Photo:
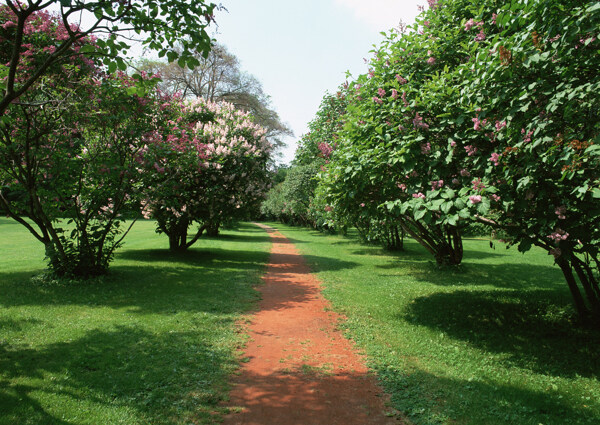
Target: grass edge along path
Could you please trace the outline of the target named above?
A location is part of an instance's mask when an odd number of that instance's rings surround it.
[[[487,240],[465,240],[465,263],[458,269],[438,269],[419,245],[407,239],[405,252],[389,253],[377,247],[360,245],[356,237],[333,236],[277,223],[267,223],[277,229],[294,243],[325,286],[324,296],[332,302],[334,310],[348,317],[344,327],[348,334],[367,355],[369,365],[377,374],[384,388],[391,396],[392,407],[404,413],[415,424],[530,425],[600,424],[600,357],[597,351],[600,341],[599,332],[575,328],[570,321],[573,311],[568,290],[559,271],[547,255],[535,251],[522,255],[513,249],[507,250],[500,244],[492,251]]]
[[[167,237],[155,234],[153,221],[137,222],[117,254],[109,275],[89,282],[42,282],[35,277],[44,270],[43,247],[20,226],[6,219],[0,219],[0,425],[167,424],[216,424],[227,410],[219,405],[228,396],[230,375],[238,368],[238,351],[245,339],[238,326],[258,298],[255,286],[261,283],[271,244],[266,232],[250,224],[242,224],[237,231],[226,230],[220,237],[203,239],[189,252],[174,255],[167,250]]]

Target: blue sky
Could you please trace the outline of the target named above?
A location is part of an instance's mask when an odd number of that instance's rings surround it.
[[[293,158],[297,140],[306,130],[306,125],[313,117],[326,90],[333,91],[346,80],[346,70],[356,75],[367,72],[363,59],[370,56],[369,51],[382,39],[380,32],[397,26],[400,21],[410,25],[418,13],[417,5],[427,4],[425,0],[295,0],[221,0],[228,11],[215,14],[219,28],[214,37],[240,59],[242,69],[254,75],[262,82],[265,92],[271,96],[273,105],[284,122],[288,123],[296,136],[287,140],[288,146],[284,151],[281,161],[287,163]]]

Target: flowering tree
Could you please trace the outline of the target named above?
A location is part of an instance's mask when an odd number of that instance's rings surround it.
[[[416,239],[426,234],[457,241],[450,235],[467,222],[480,221],[505,231],[522,252],[534,244],[547,250],[561,267],[582,318],[600,317],[600,292],[598,285],[599,213],[599,139],[598,78],[597,30],[600,20],[600,5],[590,2],[540,0],[524,3],[494,1],[444,0],[432,1],[410,32],[391,33],[375,53],[369,73],[351,85],[355,93],[348,108],[348,122],[327,173],[328,190],[335,207],[354,214],[365,204],[373,203],[395,215]],[[428,233],[410,232],[427,226]]]
[[[120,245],[121,214],[134,200],[131,195],[137,179],[132,164],[141,136],[151,125],[147,112],[150,100],[130,93],[135,81],[123,75],[106,76],[98,62],[82,54],[81,50],[89,50],[95,46],[91,38],[81,37],[65,51],[65,61],[52,63],[4,112],[5,121],[0,126],[0,206],[11,217],[26,227],[45,247],[51,270],[58,275],[92,276],[105,272],[116,248]],[[30,73],[48,56],[52,55],[66,30],[58,19],[46,13],[40,12],[29,15],[20,48],[26,49],[17,69],[17,84],[28,81]],[[0,10],[3,31],[10,32],[14,28],[10,23],[11,9],[3,6]],[[11,49],[2,49],[1,63],[8,63]],[[5,47],[12,45],[10,38],[4,37],[0,43]]]
[[[147,171],[144,175],[144,195],[148,201],[144,213],[157,219],[158,231],[169,236],[170,250],[185,250],[194,244],[204,232],[216,232],[221,224],[230,220],[244,218],[260,204],[267,189],[267,166],[272,148],[264,136],[266,130],[254,123],[250,114],[237,110],[227,102],[213,103],[200,98],[189,103],[175,97],[164,102],[161,108],[162,126],[145,140],[147,144],[139,161],[144,163]],[[192,239],[188,241],[188,229],[195,221],[200,226]]]
[[[132,31],[138,34],[145,34],[142,43],[172,61],[179,60],[180,64],[193,66],[199,63],[194,56],[194,51],[209,52],[211,43],[205,28],[211,22],[215,5],[199,1],[190,2],[179,0],[156,1],[152,0],[124,0],[120,1],[98,0],[6,0],[0,7],[0,40],[5,58],[0,65],[0,117],[4,116],[11,103],[31,89],[38,80],[54,68],[68,62],[74,53],[101,57],[111,72],[125,69],[126,65],[120,55],[128,50],[129,44],[121,35],[126,32]],[[50,35],[54,38],[43,46],[38,46],[35,35]],[[92,21],[86,30],[76,20],[85,15],[90,16]],[[50,8],[58,9],[57,15],[49,12]],[[179,41],[182,50],[174,49]],[[85,41],[90,39],[94,44],[90,44]]]

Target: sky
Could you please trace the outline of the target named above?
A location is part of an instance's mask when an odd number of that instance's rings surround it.
[[[427,4],[425,0],[220,0],[227,11],[216,12],[215,16],[218,27],[212,36],[239,59],[243,70],[255,76],[262,82],[265,93],[271,96],[272,104],[282,120],[290,126],[294,133],[294,137],[285,139],[288,145],[283,151],[279,163],[289,163],[293,158],[297,141],[307,130],[307,124],[313,118],[326,91],[335,92],[338,86],[345,81],[347,70],[356,76],[368,71],[363,59],[371,56],[370,50],[382,40],[381,32],[398,26],[400,22],[412,24],[418,12],[418,5]]]

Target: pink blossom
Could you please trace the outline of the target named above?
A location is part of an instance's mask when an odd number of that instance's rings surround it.
[[[466,177],[470,176],[471,175],[469,171],[465,169],[462,169],[460,172],[461,176]]]
[[[474,26],[476,27],[480,27],[483,25],[483,21],[473,21],[475,20],[471,18],[470,20],[465,23],[465,31],[467,31],[471,30]]]
[[[406,98],[406,92],[403,92],[401,98],[402,99],[405,106],[409,106],[409,104]]]
[[[429,21],[424,21],[423,24],[425,27],[429,27],[430,23]]]
[[[457,145],[456,141],[452,140],[451,139],[450,145],[451,147],[455,147]]]
[[[413,120],[413,126],[416,128],[428,129],[429,127],[429,125],[423,122],[423,118],[420,116],[418,112],[417,112],[414,119]]]
[[[397,99],[398,97],[398,91],[396,89],[392,89],[391,92],[392,92],[391,96],[393,99]]]
[[[431,9],[435,9],[439,6],[438,3],[439,0],[427,0],[428,2],[428,4]]]
[[[492,22],[495,26],[497,18],[498,15],[495,13],[493,13],[492,16]]]
[[[434,57],[430,57],[427,59],[427,63],[430,65],[434,65],[436,61],[436,58]]]
[[[494,152],[495,153],[492,153],[489,159],[495,166],[498,166],[499,164],[499,154]]]
[[[425,197],[425,195],[423,193],[419,192],[420,193],[416,193],[412,194],[412,197],[415,198],[420,198],[424,199]]]
[[[482,28],[479,33],[478,33],[474,39],[476,42],[480,42],[484,40],[485,40],[486,36]]]
[[[473,204],[477,204],[481,202],[482,200],[482,199],[481,195],[471,195],[469,198],[470,202]]]
[[[365,203],[361,203],[360,206],[362,208],[366,207],[365,206]]]
[[[379,88],[377,92],[380,97],[384,97],[386,96],[386,92],[385,89],[381,88]]]
[[[559,217],[557,218],[563,220],[567,217],[565,215],[567,210],[566,207],[567,206],[562,205],[558,207],[557,207],[555,211],[555,214]]]
[[[383,105],[383,100],[377,97],[374,97],[372,98],[374,102],[381,105],[382,103]]]
[[[424,154],[429,154],[431,150],[431,144],[428,142],[421,144],[421,153]]]
[[[398,184],[397,187],[403,191],[407,190],[406,189],[406,185],[404,184]]]
[[[432,181],[431,183],[432,189],[433,190],[441,189],[444,185],[444,180],[440,180],[436,181]]]
[[[501,121],[503,122],[497,121],[496,120],[495,127],[497,132],[501,131],[501,130],[507,126],[507,125],[506,121]]]
[[[481,190],[485,188],[486,187],[485,184],[483,184],[480,178],[479,178],[472,180],[473,189],[476,190]]]
[[[371,68],[368,72],[368,78],[374,78],[375,76],[374,72]]]
[[[468,156],[473,156],[476,152],[477,154],[478,149],[475,147],[471,145],[468,145],[463,148],[466,150]]]
[[[563,241],[568,239],[569,235],[567,232],[559,228],[557,228],[554,232],[547,236],[547,238],[553,240],[554,242],[558,242]]]
[[[332,152],[333,152],[333,148],[327,143],[320,143],[318,146],[318,148],[321,153],[325,158],[329,158]]]
[[[395,77],[400,84],[405,84],[409,81],[398,74]]]
[[[8,29],[12,27],[16,27],[17,26],[15,22],[8,20],[10,21],[6,21],[2,26],[3,29]]]
[[[495,194],[491,194],[490,197],[494,202],[500,202],[501,198],[499,195]]]
[[[521,134],[524,134],[523,142],[526,143],[527,143],[531,142],[531,138],[534,132],[533,130],[526,133],[526,131],[524,128],[521,130]]]

